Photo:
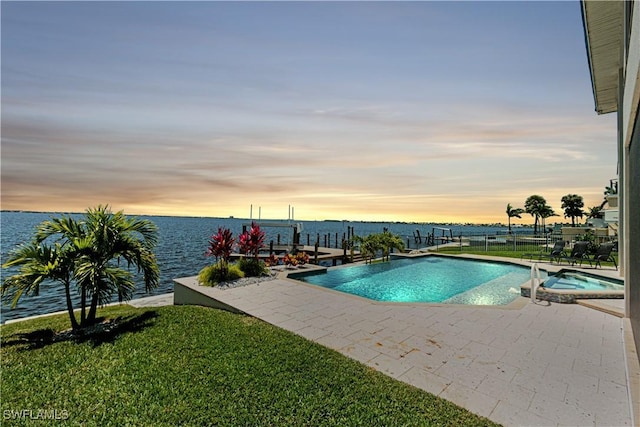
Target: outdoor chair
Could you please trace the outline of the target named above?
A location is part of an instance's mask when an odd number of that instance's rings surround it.
[[[544,258],[548,258],[551,262],[552,261],[568,254],[564,251],[565,243],[564,241],[557,241],[551,251],[551,252],[528,253],[523,254],[520,259],[527,257],[531,260],[536,257],[540,260]]]
[[[589,261],[595,261],[596,265],[596,269],[598,266],[602,267],[600,263],[603,262],[609,261],[613,262],[617,271],[617,264],[615,258],[611,254],[614,247],[614,243],[602,243],[596,253]]]
[[[583,261],[588,261],[590,265],[592,265],[587,253],[588,249],[589,242],[585,241],[579,241],[575,243],[570,255],[568,256],[562,256],[558,257],[558,264],[561,260],[565,260],[572,265],[573,265],[579,262],[581,267]]]

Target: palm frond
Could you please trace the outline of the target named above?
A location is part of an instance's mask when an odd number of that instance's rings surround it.
[[[3,264],[3,268],[19,267],[19,273],[12,275],[3,281],[1,289],[2,295],[10,295],[12,299],[12,304],[14,308],[23,295],[38,296],[41,283],[48,280],[64,282],[69,280],[71,272],[71,263],[60,245],[52,247],[34,241],[27,244],[21,245],[9,254],[8,260]]]

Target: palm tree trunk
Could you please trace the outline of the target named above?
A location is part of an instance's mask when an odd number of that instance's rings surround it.
[[[81,295],[81,321],[80,323],[81,327],[87,326],[86,325],[86,289],[84,285],[82,286]]]
[[[90,325],[94,323],[95,323],[98,301],[98,295],[96,292],[92,297],[91,305],[87,320],[87,324]]]
[[[72,329],[72,330],[76,331],[79,327],[79,326],[75,317],[71,298],[70,293],[70,285],[68,281],[64,282],[65,287],[67,310],[70,318]]]

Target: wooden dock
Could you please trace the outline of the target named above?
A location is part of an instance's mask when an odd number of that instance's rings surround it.
[[[329,263],[333,266],[338,265],[338,260],[341,264],[345,263],[362,261],[363,259],[360,255],[359,251],[354,251],[353,260],[351,257],[351,251],[347,250],[325,247],[318,247],[316,255],[316,247],[312,245],[296,245],[296,250],[299,252],[306,252],[309,257],[309,263],[316,264],[321,264],[325,265]],[[273,248],[274,253],[280,258],[286,253],[290,251],[291,247],[283,245],[274,245]],[[268,247],[262,250],[258,258],[264,259],[268,258],[270,255]],[[232,260],[239,259],[245,255],[235,253],[230,255]]]

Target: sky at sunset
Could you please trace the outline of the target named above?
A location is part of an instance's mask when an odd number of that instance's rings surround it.
[[[615,114],[597,116],[594,107],[579,2],[61,2],[1,2],[2,91],[1,206],[3,210],[77,211],[103,203],[130,214],[228,217],[248,217],[253,204],[253,217],[287,219],[289,205],[294,206],[296,220],[336,219],[433,222],[507,222],[506,204],[523,208],[526,197],[538,193],[562,216],[560,198],[568,193],[584,196],[585,208],[601,204],[604,188],[617,173]],[[532,223],[528,214],[515,223]]]

